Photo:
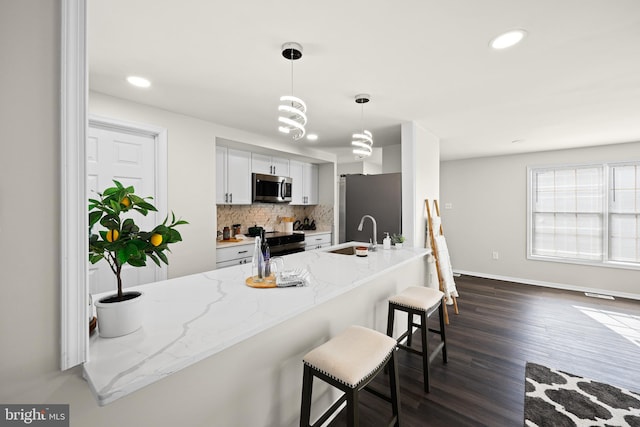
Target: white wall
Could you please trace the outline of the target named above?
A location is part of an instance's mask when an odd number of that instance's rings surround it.
[[[60,395],[60,389],[76,390],[85,386],[76,371],[60,374],[60,198],[59,97],[60,83],[60,3],[56,1],[22,0],[0,2],[0,56],[2,60],[2,76],[0,82],[0,139],[3,148],[0,158],[0,265],[3,296],[0,301],[0,403],[67,403],[75,401],[74,391]]]
[[[204,121],[133,103],[91,91],[89,98],[89,113],[112,118],[158,126],[168,129],[168,212],[173,211],[177,216],[187,220],[190,224],[179,228],[184,240],[171,248],[168,270],[169,278],[215,269],[216,215],[215,210],[215,138],[218,129],[213,125]]]
[[[363,161],[356,161],[358,162],[339,163],[337,169],[337,174],[338,176],[346,174],[362,174],[369,175],[378,174],[382,173],[382,165],[378,163]]]
[[[395,173],[402,172],[401,143],[400,144],[382,147],[382,173]]]
[[[406,244],[416,247],[425,247],[425,232],[426,220],[425,199],[437,199],[439,194],[440,166],[440,145],[439,138],[431,132],[415,122],[409,122],[401,124],[401,137],[402,141],[401,158],[402,162],[403,232],[406,238]]]
[[[610,294],[640,297],[640,271],[634,270],[586,266],[582,265],[526,260],[526,218],[527,166],[630,160],[640,160],[640,142],[625,144],[518,155],[443,162],[441,166],[440,192],[443,223],[454,270],[473,273],[483,276],[509,279],[531,283],[555,285],[572,289],[589,289]],[[492,260],[492,251],[499,252],[499,260]],[[444,209],[446,203],[452,203],[452,210]]]
[[[378,163],[367,162],[363,162],[363,173],[367,175],[374,175],[381,174],[382,172],[382,165]]]
[[[364,168],[362,162],[351,162],[347,163],[337,163],[337,176],[348,174],[360,174],[364,173]]]

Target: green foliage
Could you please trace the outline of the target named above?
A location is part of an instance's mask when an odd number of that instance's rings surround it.
[[[158,211],[149,201],[151,197],[142,198],[134,194],[133,186],[125,187],[119,182],[114,180],[115,187],[110,187],[99,193],[100,199],[89,199],[89,260],[93,265],[101,260],[106,259],[117,279],[118,285],[118,295],[122,296],[122,287],[121,274],[122,266],[126,264],[137,267],[146,266],[148,257],[157,265],[168,264],[168,259],[164,251],[170,251],[169,245],[181,241],[182,237],[174,227],[189,223],[183,220],[176,220],[174,213],[168,224],[168,215],[162,223],[156,226],[150,231],[141,231],[132,218],[121,219],[121,214],[133,211],[145,216],[150,212]],[[99,224],[106,229],[96,233],[92,232],[93,226]],[[155,235],[159,235],[163,238],[158,242],[158,237],[151,239]]]
[[[403,235],[394,233],[391,237],[391,240],[394,245],[397,243],[402,243],[405,241],[405,237]]]

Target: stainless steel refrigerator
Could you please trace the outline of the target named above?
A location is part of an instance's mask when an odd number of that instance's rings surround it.
[[[391,173],[390,174],[368,175],[342,175],[340,179],[339,222],[339,242],[356,241],[368,242],[373,233],[373,224],[369,219],[365,219],[362,232],[356,230],[363,215],[370,215],[375,218],[377,225],[377,241],[380,245],[387,231],[390,235],[402,233],[402,206],[401,173]]]

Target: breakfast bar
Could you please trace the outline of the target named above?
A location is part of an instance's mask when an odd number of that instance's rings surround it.
[[[90,360],[84,366],[84,375],[99,405],[117,405],[123,400],[148,399],[181,400],[181,387],[189,387],[190,402],[185,402],[190,411],[201,411],[203,417],[211,417],[212,425],[288,426],[296,424],[299,412],[303,354],[353,324],[385,331],[388,298],[407,287],[425,284],[429,250],[420,248],[379,249],[365,257],[330,252],[358,244],[351,242],[320,250],[297,253],[284,257],[286,269],[306,269],[309,273],[307,287],[256,289],[245,285],[245,279],[251,275],[251,264],[246,264],[139,286],[134,289],[143,292],[145,299],[145,322],[143,328],[127,336],[106,339],[94,334],[90,341]],[[318,389],[316,407],[329,406],[335,398],[334,392]]]

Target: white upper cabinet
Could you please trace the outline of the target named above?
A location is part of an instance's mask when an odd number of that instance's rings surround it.
[[[317,164],[304,163],[304,183],[307,197],[306,204],[314,205],[318,205],[319,195],[319,169]]]
[[[290,176],[292,179],[292,198],[291,205],[300,205],[304,204],[303,201],[304,192],[303,187],[303,164],[304,163],[292,160],[290,162]]]
[[[216,204],[251,204],[251,153],[224,147],[216,146]]]
[[[254,173],[258,173],[282,176],[290,176],[290,171],[289,169],[290,163],[288,159],[260,154],[252,153],[251,158],[251,171]]]
[[[319,180],[318,175],[318,166],[315,164],[300,162],[291,159],[290,164],[290,175],[292,179],[292,205],[313,205],[318,204],[318,184]]]

